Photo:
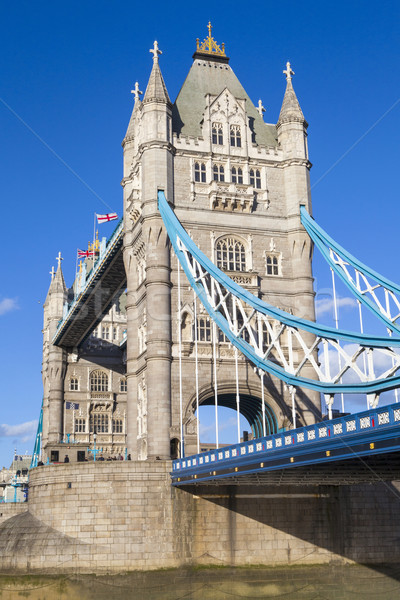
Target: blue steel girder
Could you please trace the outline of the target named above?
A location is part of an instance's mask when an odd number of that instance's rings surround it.
[[[99,257],[88,275],[83,288],[71,304],[65,317],[60,323],[52,341],[56,346],[69,347],[78,347],[94,329],[111,307],[113,301],[126,288],[126,275],[123,260],[123,224],[121,220],[108,242],[104,254]]]
[[[329,483],[358,483],[362,481],[380,481],[384,479],[397,479],[400,475],[400,404],[391,405],[288,431],[242,443],[224,447],[173,461],[172,482],[174,486],[207,483],[296,483],[300,484]]]
[[[314,220],[302,205],[300,209],[301,222],[312,240],[332,269],[341,279],[356,298],[374,314],[389,330],[400,334],[400,325],[396,322],[400,316],[400,287],[364,264],[348,252],[327,234]]]
[[[397,373],[400,368],[400,355],[396,350],[400,345],[400,339],[386,336],[368,336],[364,334],[335,329],[296,317],[266,303],[237,284],[213,264],[199,249],[181,225],[168,203],[163,192],[159,190],[158,197],[159,209],[175,252],[192,287],[210,316],[231,343],[259,369],[277,377],[287,384],[316,390],[325,394],[346,393],[358,393],[377,394],[400,386],[400,377]],[[387,369],[376,376],[374,372],[373,356],[375,352],[388,361]],[[341,357],[333,374],[330,357],[332,352]],[[315,379],[303,376],[301,372],[306,365],[314,370]],[[368,369],[365,373],[360,364],[363,353],[367,360]],[[318,347],[322,349],[323,369],[316,358]],[[284,334],[287,338],[288,356],[284,352],[281,341]],[[293,358],[296,351],[301,356],[297,361]],[[347,374],[352,375],[350,381],[343,381]],[[314,335],[311,340],[307,333]]]

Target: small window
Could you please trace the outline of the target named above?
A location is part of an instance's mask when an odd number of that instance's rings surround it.
[[[115,433],[123,433],[123,423],[122,419],[113,419],[112,422],[112,432]]]
[[[105,340],[109,340],[110,336],[110,331],[108,326],[102,326],[102,338]]]
[[[279,275],[279,266],[278,257],[273,255],[267,255],[266,260],[266,274],[269,275]]]
[[[90,392],[103,392],[108,391],[108,376],[105,372],[100,370],[96,370],[91,373],[90,378]]]
[[[79,383],[78,378],[71,378],[70,381],[70,385],[69,387],[70,391],[79,391]]]
[[[127,382],[126,378],[121,378],[120,381],[120,392],[127,392]]]
[[[86,431],[86,419],[82,418],[79,418],[75,419],[75,426],[74,431],[75,429],[75,433],[85,433]]]
[[[251,186],[255,186],[255,174],[253,169],[250,169],[249,174],[249,183]]]
[[[261,189],[261,175],[259,170],[256,170],[255,173],[255,186],[257,189]]]
[[[206,167],[204,163],[199,163],[195,162],[194,169],[195,181],[205,183],[206,181]]]
[[[117,327],[113,327],[112,330],[112,337],[113,341],[116,341],[118,337],[118,332]]]
[[[213,123],[212,126],[212,143],[215,144],[219,145],[223,145],[223,133],[222,124],[220,123]]]
[[[244,184],[243,183],[243,172],[241,168],[240,167],[236,168],[237,167],[232,167],[231,172],[231,179],[232,183]]]
[[[230,130],[230,145],[233,147],[241,147],[241,135],[240,126],[238,125],[231,125]]]
[[[197,321],[197,337],[198,341],[205,342],[211,342],[211,325],[209,317],[199,317]]]
[[[225,180],[224,166],[222,165],[214,165],[213,168],[213,177],[214,181],[224,182]]]

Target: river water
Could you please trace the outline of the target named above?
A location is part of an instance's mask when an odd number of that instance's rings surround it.
[[[284,600],[351,600],[355,599],[372,600],[400,600],[400,566],[365,567],[357,565],[330,565],[322,566],[271,568],[260,567],[244,568],[201,568],[175,569],[150,572],[135,572],[101,576],[77,574],[61,576],[32,575],[28,576],[0,575],[0,600],[135,600],[214,600],[265,599],[280,598]]]

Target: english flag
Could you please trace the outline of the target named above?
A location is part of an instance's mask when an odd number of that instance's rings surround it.
[[[112,221],[117,219],[118,217],[117,213],[109,213],[104,215],[96,214],[99,225],[101,223]]]
[[[78,258],[82,258],[86,257],[94,256],[94,252],[92,251],[86,250],[88,251],[83,251],[79,249],[78,248],[77,255],[78,253]]]

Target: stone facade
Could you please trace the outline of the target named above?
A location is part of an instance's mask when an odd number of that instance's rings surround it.
[[[172,464],[167,461],[116,462],[37,467],[31,472],[29,511],[13,516],[0,525],[0,553],[2,570],[54,572],[120,572],[125,570],[152,569],[202,564],[229,565],[261,564],[270,566],[320,564],[355,562],[366,564],[397,563],[400,549],[399,535],[398,484],[384,484],[340,487],[326,486],[269,487],[265,486],[198,487],[192,492],[181,489],[171,489],[169,473]],[[18,505],[17,512],[23,510],[23,505]]]

